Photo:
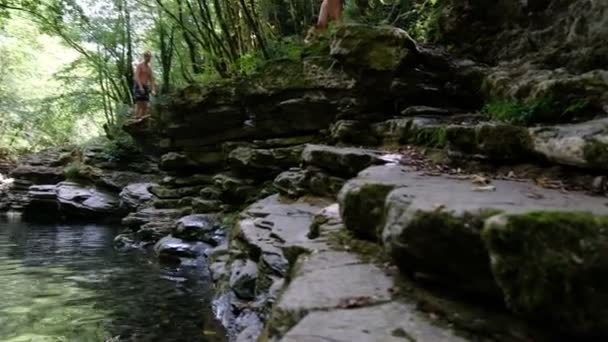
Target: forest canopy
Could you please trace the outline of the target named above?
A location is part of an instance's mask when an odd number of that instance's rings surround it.
[[[0,149],[13,151],[34,150],[49,146],[79,143],[98,135],[112,135],[128,116],[132,102],[133,64],[139,61],[144,50],[153,51],[155,75],[161,95],[188,84],[249,73],[266,60],[282,57],[298,58],[307,30],[314,25],[321,0],[33,0],[0,0]],[[394,25],[409,29],[412,34],[425,38],[433,36],[433,16],[438,7],[437,0],[345,0],[345,20]]]

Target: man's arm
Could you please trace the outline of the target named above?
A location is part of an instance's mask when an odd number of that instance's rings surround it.
[[[149,78],[150,80],[150,84],[153,96],[154,95],[156,95],[157,91],[154,75],[154,74],[151,68],[150,69],[150,74]]]
[[[134,80],[139,89],[143,89],[143,85],[141,79],[141,75],[142,69],[141,64],[138,64],[135,70],[134,76]]]

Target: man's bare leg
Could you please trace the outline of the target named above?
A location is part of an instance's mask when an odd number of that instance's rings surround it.
[[[322,29],[323,29],[327,28],[329,17],[329,15],[328,0],[323,0],[319,11],[319,15],[317,24],[317,28]]]
[[[342,8],[341,0],[323,0],[319,13],[319,17],[317,25],[317,29],[323,29],[327,28],[329,21],[334,21],[338,22],[341,20]]]

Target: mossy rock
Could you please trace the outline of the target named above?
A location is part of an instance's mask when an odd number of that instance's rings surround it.
[[[383,235],[383,243],[391,258],[404,274],[414,275],[418,273],[425,274],[427,278],[460,291],[492,298],[500,298],[500,292],[494,281],[489,265],[489,259],[480,236],[486,219],[497,214],[499,210],[480,208],[456,211],[445,208],[419,207],[409,195],[407,187],[390,192],[386,201]]]
[[[395,71],[409,54],[414,52],[416,48],[416,44],[408,34],[404,31],[395,27],[385,26],[378,27],[374,26],[359,24],[347,24],[336,27],[332,37],[330,54],[339,59],[346,65],[359,68],[376,71]]]
[[[355,180],[347,182],[338,195],[338,201],[340,204],[340,213],[346,227],[357,237],[361,239],[376,241],[379,240],[382,219],[384,212],[384,207],[386,196],[398,185],[390,182],[380,182],[360,180]]]
[[[576,212],[535,212],[519,215],[505,215],[492,218],[486,224],[482,236],[490,255],[492,270],[498,284],[503,291],[506,303],[511,310],[532,320],[544,323],[564,333],[575,336],[598,337],[608,335],[608,278],[605,274],[608,270],[608,217]]]
[[[519,160],[524,159],[532,155],[533,145],[532,139],[527,129],[523,127],[506,124],[483,123],[475,126],[453,125],[447,127],[444,135],[450,150],[471,156],[491,160]]]
[[[597,140],[593,140],[588,142],[583,149],[583,153],[585,159],[589,165],[595,168],[606,169],[608,168],[608,142],[602,142]]]

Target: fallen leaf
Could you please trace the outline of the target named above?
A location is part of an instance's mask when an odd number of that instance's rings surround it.
[[[472,189],[473,191],[484,192],[489,192],[496,191],[496,187],[491,185],[487,185],[489,186],[481,186],[475,187]]]
[[[338,303],[338,307],[343,308],[354,308],[368,305],[372,303],[372,298],[368,296],[356,296],[358,297],[354,297],[342,298]]]
[[[528,198],[537,199],[541,199],[545,197],[541,194],[533,192],[529,192],[528,194],[527,192],[527,196]]]
[[[433,209],[436,211],[440,211],[444,209],[445,209],[446,205],[442,203],[434,203],[433,205]]]
[[[486,185],[490,183],[490,180],[480,175],[474,175],[472,176],[471,177],[471,181],[473,184],[480,185]]]

